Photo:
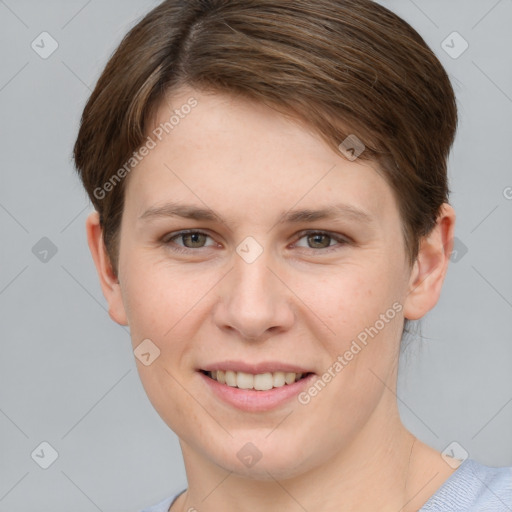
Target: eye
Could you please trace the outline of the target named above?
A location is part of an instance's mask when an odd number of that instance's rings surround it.
[[[306,239],[307,243],[307,248],[315,250],[322,249],[329,249],[323,252],[329,252],[340,248],[332,245],[331,244],[332,241],[338,242],[339,247],[351,243],[347,238],[332,233],[320,231],[308,231],[298,234],[302,236],[300,236],[299,240]],[[296,244],[294,244],[300,247],[305,247]]]
[[[180,253],[186,253],[194,250],[217,246],[216,242],[206,245],[207,239],[211,239],[210,235],[202,231],[192,230],[188,230],[167,234],[161,240],[167,247],[173,251]],[[321,249],[324,252],[330,252],[338,249],[342,246],[350,243],[350,240],[340,235],[322,231],[306,231],[299,233],[299,241],[305,238],[307,246],[301,245],[297,243],[293,244],[297,247],[303,247],[317,252]],[[180,239],[182,244],[177,243]],[[337,242],[337,244],[332,244],[332,242]]]
[[[201,231],[191,231],[182,231],[178,233],[172,233],[163,237],[161,241],[174,251],[179,252],[188,252],[188,250],[199,249],[206,247],[215,246],[215,242],[209,246],[204,245],[207,238],[211,238],[208,234]],[[183,245],[176,244],[175,240],[181,240]]]

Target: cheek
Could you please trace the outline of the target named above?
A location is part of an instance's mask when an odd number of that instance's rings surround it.
[[[298,276],[296,292],[301,297],[307,298],[306,303],[311,310],[303,309],[302,320],[309,318],[312,324],[308,326],[310,333],[324,346],[318,347],[326,352],[326,372],[331,366],[331,373],[336,374],[334,388],[343,390],[344,400],[351,398],[354,406],[367,400],[373,400],[381,385],[371,371],[385,379],[394,366],[400,339],[402,320],[402,309],[401,298],[397,277],[392,268],[384,268],[380,265],[361,265],[346,266],[320,279],[315,280]]]
[[[207,276],[202,276],[205,284],[201,284],[199,277],[191,278],[191,273],[181,272],[164,261],[134,255],[131,259],[125,260],[124,298],[128,315],[132,345],[137,359],[136,364],[140,379],[148,397],[156,410],[169,425],[177,426],[176,418],[182,417],[183,411],[187,411],[187,423],[194,410],[190,403],[190,396],[184,392],[181,383],[183,379],[179,374],[186,365],[183,360],[190,349],[190,340],[193,335],[191,328],[197,315],[194,305],[200,301],[208,284]],[[148,339],[152,342],[151,348],[157,356],[147,365],[137,356],[139,344]]]
[[[372,324],[378,319],[380,314],[385,312],[399,296],[398,290],[394,283],[391,272],[387,272],[378,266],[373,267],[360,265],[347,264],[331,270],[327,270],[322,276],[309,276],[299,273],[290,278],[295,293],[311,310],[309,316],[313,313],[330,327],[337,339],[342,339],[354,334],[354,330],[361,329]]]
[[[311,410],[316,410],[323,423],[340,425],[339,434],[342,439],[347,439],[367,421],[368,417],[377,406],[385,390],[384,382],[391,384],[390,378],[396,366],[402,321],[400,295],[392,277],[378,269],[373,272],[366,268],[364,273],[353,270],[346,273],[341,272],[324,281],[322,288],[325,292],[306,295],[315,311],[334,332],[320,338],[320,332],[316,333],[317,341],[321,339],[326,355],[322,377],[326,385],[313,386],[307,390],[304,402],[311,400]],[[306,293],[307,285],[301,293]]]
[[[214,283],[214,277],[204,272],[200,274],[193,271],[192,266],[188,269],[183,266],[173,266],[164,260],[157,261],[153,259],[141,257],[126,261],[125,270],[126,278],[123,289],[123,294],[133,339],[137,336],[161,338],[168,338],[186,316],[193,313],[194,305],[200,302],[205,293]]]
[[[359,262],[346,262],[322,268],[289,268],[280,272],[280,276],[289,288],[283,287],[283,300],[289,300],[297,310],[297,320],[299,327],[309,329],[313,335],[330,340],[332,356],[363,329],[373,324],[394,303],[396,290],[393,285],[393,269],[383,268],[382,261],[373,264],[367,260]],[[130,258],[125,259],[123,297],[127,312],[134,345],[144,338],[159,339],[163,342],[193,329],[193,318],[208,316],[208,309],[214,311],[209,296],[225,272],[218,268],[203,268],[199,271],[197,265],[180,263],[173,264],[162,257],[158,259],[133,251]]]

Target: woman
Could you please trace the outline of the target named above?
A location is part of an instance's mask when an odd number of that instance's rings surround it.
[[[447,160],[457,127],[456,99],[444,68],[416,31],[389,10],[368,0],[271,1],[267,0],[170,0],[158,6],[130,31],[110,60],[86,106],[74,152],[76,166],[96,210],[86,222],[88,240],[112,320],[129,326],[139,374],[148,396],[160,416],[180,438],[189,488],[146,510],[150,511],[287,510],[356,511],[512,510],[512,468],[488,468],[469,458],[461,462],[426,445],[409,432],[400,421],[395,393],[401,339],[409,321],[423,317],[438,301],[453,245],[455,212],[448,202]]]

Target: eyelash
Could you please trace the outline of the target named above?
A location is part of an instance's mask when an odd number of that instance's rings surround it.
[[[320,235],[328,236],[329,238],[338,242],[339,246],[329,246],[325,248],[316,249],[312,248],[302,248],[315,252],[329,253],[338,250],[342,247],[351,243],[351,241],[345,237],[326,231],[307,230],[298,233],[299,236],[296,241],[298,241],[307,236]],[[211,238],[209,234],[203,231],[197,230],[186,230],[175,233],[171,233],[164,236],[161,240],[168,248],[177,253],[190,253],[188,252],[206,248],[208,247],[190,248],[173,245],[173,240],[184,236],[188,234],[201,234]]]

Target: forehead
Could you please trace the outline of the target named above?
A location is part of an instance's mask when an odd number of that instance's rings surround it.
[[[210,208],[241,210],[247,213],[258,214],[290,208],[299,202],[303,208],[344,202],[379,217],[387,210],[397,210],[391,191],[373,162],[357,160],[351,162],[341,154],[334,153],[320,137],[305,124],[286,117],[267,105],[220,93],[207,93],[190,88],[183,88],[166,97],[156,110],[147,133],[155,142],[154,148],[144,157],[130,174],[126,202],[135,205],[139,215],[148,208],[180,197],[199,206]]]

